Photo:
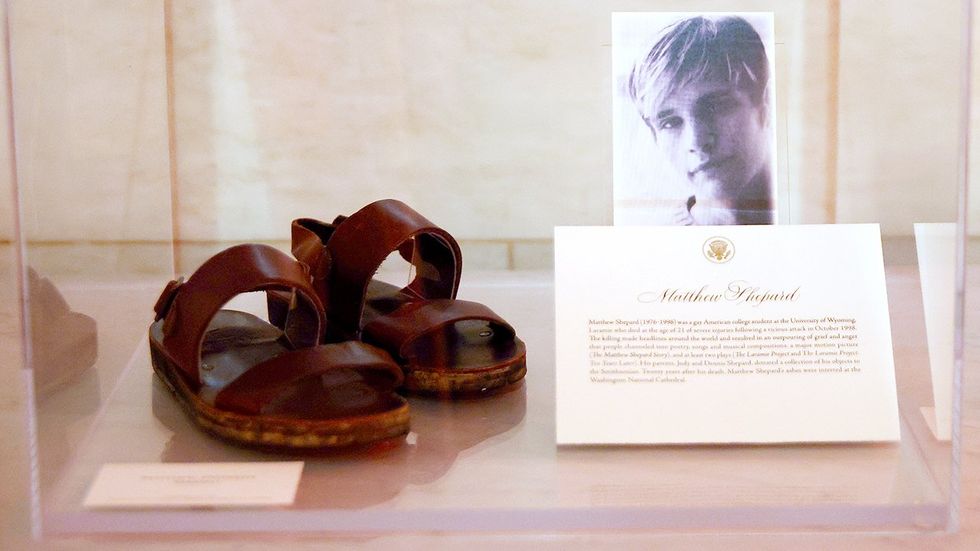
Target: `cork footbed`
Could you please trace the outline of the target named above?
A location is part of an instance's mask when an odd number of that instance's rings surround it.
[[[202,382],[198,388],[171,359],[162,343],[162,320],[150,325],[149,336],[152,363],[156,373],[170,389],[195,423],[207,431],[239,443],[260,447],[325,448],[367,443],[401,436],[408,433],[408,406],[405,400],[364,373],[349,369],[332,370],[322,375],[304,378],[288,388],[256,415],[224,410],[214,407],[214,399],[218,392],[241,374],[261,362],[290,351],[279,329],[251,314],[223,309],[213,319],[207,330],[202,348],[200,376]]]

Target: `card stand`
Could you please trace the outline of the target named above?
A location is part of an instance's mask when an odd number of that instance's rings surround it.
[[[933,404],[920,279],[910,241],[886,242],[886,269],[902,435],[895,444],[841,444],[559,447],[555,445],[555,327],[552,273],[466,269],[461,297],[484,302],[513,323],[528,349],[528,377],[517,389],[489,399],[451,402],[411,398],[412,431],[404,441],[352,452],[307,456],[271,455],[226,444],[197,430],[151,370],[146,340],[153,302],[175,271],[185,272],[225,243],[187,238],[201,226],[232,242],[248,239],[290,193],[250,180],[231,192],[210,189],[214,180],[240,177],[210,165],[190,166],[184,153],[209,140],[180,125],[188,122],[232,117],[249,98],[240,83],[247,67],[234,67],[217,112],[199,113],[164,86],[140,100],[161,109],[126,111],[119,118],[135,130],[126,157],[157,156],[145,163],[163,171],[162,181],[129,172],[76,174],[72,169],[109,166],[123,154],[77,162],[75,150],[57,140],[75,138],[75,124],[103,117],[102,113],[80,112],[61,97],[77,69],[56,55],[61,64],[36,63],[62,78],[37,80],[22,62],[13,87],[19,138],[15,243],[24,283],[20,297],[24,312],[61,320],[28,329],[28,416],[34,439],[32,508],[35,530],[46,537],[80,533],[321,532],[396,533],[460,531],[546,532],[591,530],[710,531],[773,530],[942,531],[957,527],[959,409],[954,408],[952,441],[936,440],[920,410]],[[83,508],[82,501],[99,468],[106,463],[147,462],[279,461],[296,459],[307,462],[295,504],[289,507],[108,510]],[[840,162],[837,172],[850,171],[849,159],[833,159],[825,143],[802,131],[807,101],[779,90],[786,113],[780,112],[780,193],[791,222],[824,222],[812,212],[832,198],[817,184],[826,162]],[[462,155],[445,173],[406,160],[459,142],[494,153],[496,120],[474,128],[468,111],[451,113],[452,129],[428,120],[420,122],[445,141],[416,142],[411,134],[383,134],[403,156],[363,161],[369,168],[329,175],[347,186],[373,168],[389,179],[448,181],[464,164],[479,166],[463,176],[490,174],[501,158],[482,164]],[[163,15],[148,11],[135,15],[155,38],[138,48],[118,47],[114,53],[155,51],[171,64],[176,51],[194,62],[167,75],[185,79],[228,52],[203,60],[181,32],[158,33]],[[499,156],[518,158],[507,175],[522,183],[529,156],[548,157],[535,148],[573,134],[551,133],[553,118],[522,121],[522,140],[509,140]],[[50,33],[29,32],[43,27],[44,3],[15,3],[13,57],[45,54]],[[490,91],[459,87],[484,109],[497,113],[527,91],[528,75]],[[358,188],[360,195],[405,193],[437,205],[447,203],[446,186],[408,184]],[[367,138],[346,126],[333,135],[331,163],[342,165]],[[248,139],[228,134],[213,143],[216,157],[230,164],[259,157],[234,148]],[[608,186],[598,186],[596,211],[565,223],[608,224]],[[245,216],[234,208],[212,209],[220,194],[265,199]],[[604,121],[608,97],[559,96],[583,112],[595,112]],[[800,71],[798,42],[777,46],[779,72]],[[776,32],[783,33],[815,3],[800,1],[768,4],[791,15]],[[459,200],[494,189],[496,198],[525,191],[525,184],[496,187],[480,179]],[[606,79],[608,52],[587,50],[590,73]],[[73,184],[80,177],[91,183],[104,176],[131,184],[107,191]],[[362,202],[345,196],[316,205],[329,216]],[[202,3],[163,1],[167,18],[193,11]],[[492,211],[534,219],[538,212],[515,203]],[[456,222],[488,209],[480,201],[469,209],[449,209]],[[575,176],[575,164],[540,180],[559,183]],[[606,30],[614,1],[591,12]],[[848,127],[820,129],[828,136],[865,134]],[[291,152],[276,149],[262,162],[274,167]],[[63,106],[41,115],[24,110],[28,104]],[[82,223],[57,226],[50,221],[76,219],[97,228],[93,235]],[[59,355],[43,356],[51,342],[64,343]],[[417,80],[408,80],[420,97],[432,91]],[[606,124],[587,119],[600,128],[594,139],[608,140]],[[348,97],[350,111],[358,111],[361,90]],[[596,159],[594,144],[575,153],[583,158]],[[180,218],[196,211],[210,213],[210,220]],[[80,216],[76,204],[99,204]],[[840,211],[838,220],[859,218],[853,211]],[[301,176],[317,182],[323,172],[309,171]],[[802,80],[821,82],[817,70]],[[732,2],[732,11],[746,8],[746,2]],[[108,92],[100,86],[88,101]],[[255,220],[244,228],[234,218]],[[124,198],[109,205],[103,196]],[[126,10],[151,10],[135,3]],[[159,235],[139,231],[160,228]]]

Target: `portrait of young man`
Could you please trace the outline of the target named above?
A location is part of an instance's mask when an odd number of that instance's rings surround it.
[[[614,127],[614,199],[616,224],[722,225],[731,224],[772,224],[776,222],[774,107],[772,88],[772,14],[680,14],[618,13],[613,15]]]

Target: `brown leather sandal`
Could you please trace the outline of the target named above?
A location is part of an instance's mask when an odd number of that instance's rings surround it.
[[[513,327],[483,304],[455,299],[461,274],[461,254],[458,244],[452,236],[400,201],[384,200],[370,204],[348,217],[338,217],[331,225],[311,219],[297,219],[292,226],[292,250],[297,259],[311,267],[314,288],[326,306],[329,325],[327,340],[360,339],[389,351],[405,372],[405,388],[413,392],[447,394],[478,394],[520,381],[526,373],[525,345],[515,334]],[[396,249],[415,268],[415,279],[402,289],[372,278],[381,264]],[[284,300],[270,296],[270,311],[277,310],[281,322]]]
[[[208,260],[186,281],[170,281],[155,305],[156,318],[148,332],[153,368],[196,423],[209,432],[236,442],[259,447],[324,448],[366,443],[398,437],[408,433],[409,417],[407,402],[393,390],[402,383],[402,371],[385,351],[361,342],[318,345],[325,325],[325,314],[304,266],[272,247],[261,245],[241,245],[229,248]],[[249,313],[220,309],[232,297],[250,291],[279,292],[290,298],[282,330]]]

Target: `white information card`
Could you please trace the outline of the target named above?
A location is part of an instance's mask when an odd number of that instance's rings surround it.
[[[84,501],[84,506],[92,508],[162,507],[237,506],[257,506],[288,505],[293,503],[304,464],[300,461],[284,462],[194,463],[132,463],[106,464],[102,466]]]
[[[557,398],[557,444],[631,444],[895,441],[900,434],[889,318],[879,226],[872,224],[853,225],[657,227],[560,227],[555,229],[555,267]]]

